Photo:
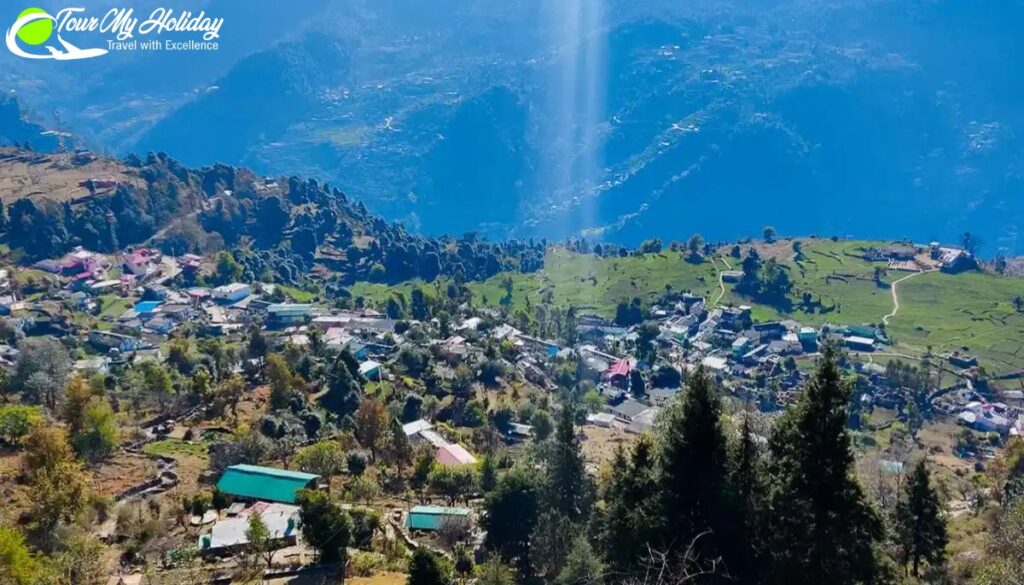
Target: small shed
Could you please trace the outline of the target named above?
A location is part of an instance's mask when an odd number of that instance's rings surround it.
[[[468,521],[470,513],[470,510],[466,508],[446,507],[423,505],[417,505],[410,510],[407,522],[407,527],[411,530],[417,530],[432,531],[440,529],[446,520],[462,518]]]
[[[251,465],[235,465],[226,469],[217,484],[218,490],[235,497],[272,502],[295,503],[298,491],[315,488],[320,476],[312,474]]]

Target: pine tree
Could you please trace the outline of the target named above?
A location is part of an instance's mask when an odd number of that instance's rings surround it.
[[[403,476],[405,467],[412,461],[413,453],[413,449],[405,432],[401,423],[398,418],[392,418],[388,432],[386,449],[388,458],[391,463],[395,465],[399,476]]]
[[[604,566],[585,537],[581,535],[574,539],[564,565],[556,580],[556,585],[600,585],[604,580]]]
[[[352,415],[358,406],[360,397],[360,389],[356,379],[352,376],[349,368],[344,359],[339,358],[332,367],[331,373],[328,378],[328,390],[320,399],[321,405],[341,418]]]
[[[875,548],[883,536],[883,525],[853,475],[854,457],[846,424],[850,387],[841,377],[838,349],[828,344],[824,349],[815,373],[796,404],[784,413],[775,426],[769,442],[769,503],[771,511],[767,532],[772,559],[771,582],[789,585],[803,582],[839,585],[876,582],[881,568]]]
[[[536,524],[540,503],[539,492],[535,475],[532,470],[521,468],[514,468],[502,477],[493,491],[488,494],[485,505],[486,511],[482,523],[487,533],[485,543],[488,550],[498,553],[506,562],[515,563],[520,578],[529,578],[531,565],[530,554],[531,547],[530,538]]]
[[[750,415],[745,414],[741,424],[739,437],[733,448],[730,463],[729,481],[734,509],[738,512],[736,516],[737,543],[738,547],[730,572],[737,576],[745,583],[756,583],[761,579],[763,572],[760,565],[759,552],[762,547],[760,541],[764,502],[763,461],[751,427]]]
[[[603,512],[597,519],[600,543],[612,574],[627,578],[636,572],[651,540],[657,511],[654,504],[657,487],[654,474],[654,445],[648,436],[641,436],[634,445],[632,452],[629,456],[623,448],[617,448],[612,464],[611,475],[602,495],[604,503]]]
[[[548,509],[556,511],[574,522],[580,522],[589,518],[593,489],[591,480],[586,471],[579,440],[575,428],[575,409],[568,404],[561,410],[548,462],[546,479],[544,489],[544,502]]]
[[[727,566],[732,565],[734,528],[733,513],[727,496],[728,462],[726,441],[720,421],[721,404],[711,380],[702,367],[687,381],[687,390],[666,409],[660,436],[660,473],[658,483],[660,494],[661,545],[670,552],[681,552],[700,534],[712,531],[699,542],[700,554],[705,558],[722,557]]]
[[[930,482],[930,474],[926,466],[925,460],[921,459],[916,465],[897,504],[896,515],[896,536],[903,566],[911,564],[913,576],[918,577],[922,561],[933,565],[941,563],[945,556],[945,548],[948,540],[945,522],[941,515],[941,507],[937,495]]]

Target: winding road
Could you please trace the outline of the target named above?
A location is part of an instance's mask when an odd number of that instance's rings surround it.
[[[937,271],[939,269],[932,269],[913,273],[896,280],[891,283],[890,288],[893,304],[893,310],[888,314],[882,317],[882,323],[887,326],[889,324],[889,320],[897,314],[900,308],[897,290],[897,285],[902,282],[911,278],[924,274]]]

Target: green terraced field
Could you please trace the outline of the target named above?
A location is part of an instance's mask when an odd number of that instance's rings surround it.
[[[1024,293],[1024,279],[973,273],[955,275],[933,272],[913,277],[897,286],[901,307],[886,329],[896,343],[895,352],[921,356],[930,346],[939,354],[962,348],[979,356],[983,366],[996,373],[1024,368],[1024,315],[1016,314],[1011,299]],[[739,269],[740,260],[724,255],[727,251],[698,265],[685,261],[682,255],[673,251],[623,258],[599,258],[555,248],[548,253],[544,270],[533,274],[509,274],[513,283],[511,299],[505,299],[504,274],[470,285],[476,303],[494,307],[505,305],[513,311],[549,302],[558,307],[572,306],[612,318],[618,301],[638,297],[648,303],[655,301],[670,284],[675,291],[691,291],[712,301],[719,297],[719,272],[729,266]],[[880,324],[893,307],[889,283],[910,273],[886,270],[879,285],[874,280],[874,268],[884,264],[865,261],[857,256],[861,248],[885,242],[803,240],[803,259],[794,260],[790,242],[780,242],[766,251],[788,268],[793,282],[792,309],[788,312],[756,303],[733,292],[727,284],[720,304],[752,304],[756,320],[791,318],[810,325],[835,324]],[[361,283],[352,288],[352,294],[380,303],[394,290],[408,297],[415,286],[422,286],[428,295],[435,295],[435,285],[412,282],[394,286]],[[816,305],[806,311],[799,305],[803,292],[810,292]]]

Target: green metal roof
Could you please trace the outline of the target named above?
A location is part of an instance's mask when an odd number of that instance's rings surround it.
[[[237,465],[227,468],[217,484],[217,488],[222,492],[236,496],[273,502],[294,503],[298,491],[305,488],[320,476],[312,474],[251,465]]]
[[[466,508],[460,508],[418,505],[412,508],[409,514],[407,523],[409,529],[418,530],[437,530],[445,518],[454,517],[467,517],[471,511]]]

